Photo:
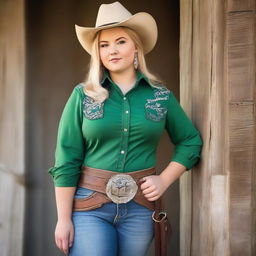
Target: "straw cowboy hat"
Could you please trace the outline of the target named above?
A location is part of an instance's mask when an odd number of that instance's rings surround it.
[[[110,4],[102,4],[99,8],[95,27],[82,27],[75,24],[75,28],[78,39],[84,49],[91,55],[91,48],[92,44],[97,32],[104,29],[116,27],[120,26],[124,26],[133,29],[139,36],[142,42],[143,46],[144,54],[150,52],[154,47],[156,43],[157,39],[157,27],[156,22],[153,17],[149,14],[145,12],[140,12],[133,15],[122,5],[118,1]]]

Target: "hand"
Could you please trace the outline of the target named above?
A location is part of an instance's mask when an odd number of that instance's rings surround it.
[[[71,247],[73,243],[74,235],[74,229],[72,221],[71,220],[59,221],[58,221],[56,226],[55,233],[55,240],[57,247],[67,255],[68,255],[69,251],[69,247]]]
[[[164,181],[161,176],[157,175],[152,175],[144,177],[139,181],[143,182],[140,187],[142,191],[142,192],[149,202],[150,201],[154,201],[161,197],[168,187],[168,186]]]

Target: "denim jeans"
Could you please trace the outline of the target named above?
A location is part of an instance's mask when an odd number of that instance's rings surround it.
[[[72,216],[75,232],[73,245],[70,249],[69,256],[130,256],[132,255],[141,256],[145,255],[152,241],[154,234],[152,215],[152,210],[138,204],[133,199],[127,203],[119,204],[111,202],[105,204],[99,208],[87,211],[77,212],[73,212]],[[78,187],[75,194],[75,198],[85,198],[91,195],[94,192],[90,189]]]

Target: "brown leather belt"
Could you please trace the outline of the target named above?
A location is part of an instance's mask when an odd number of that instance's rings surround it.
[[[84,211],[94,209],[100,207],[104,204],[112,201],[106,194],[106,186],[110,178],[114,175],[119,174],[119,173],[111,171],[99,169],[83,166],[81,176],[79,181],[78,186],[90,189],[95,191],[88,198],[82,199],[74,198],[73,211]],[[154,210],[155,206],[154,202],[148,201],[144,196],[140,188],[141,183],[139,180],[143,177],[156,174],[156,171],[154,167],[150,168],[132,172],[122,173],[129,175],[134,179],[138,186],[138,190],[133,199],[137,203],[142,205],[150,209],[150,210]]]

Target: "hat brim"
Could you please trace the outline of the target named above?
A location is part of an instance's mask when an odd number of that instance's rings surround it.
[[[153,17],[149,14],[144,12],[140,12],[135,14],[128,19],[124,21],[117,23],[103,26],[99,27],[82,27],[75,24],[75,29],[77,37],[80,43],[85,50],[91,55],[91,47],[94,39],[97,32],[101,30],[115,27],[124,26],[133,29],[138,35],[142,41],[144,54],[149,53],[154,47],[156,43],[158,34],[157,26],[156,22]]]

